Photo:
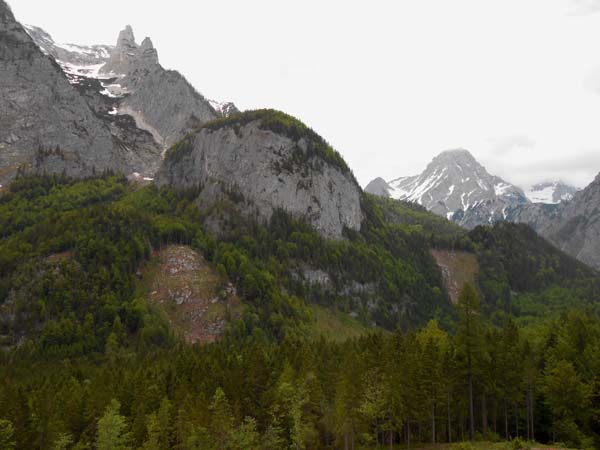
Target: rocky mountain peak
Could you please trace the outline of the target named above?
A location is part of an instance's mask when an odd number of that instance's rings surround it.
[[[446,160],[467,161],[477,163],[477,162],[473,155],[467,150],[462,148],[456,149],[449,149],[442,152],[433,159],[435,160]]]
[[[389,186],[387,182],[383,178],[379,177],[367,184],[365,188],[365,192],[387,198],[390,197]]]
[[[156,65],[159,63],[157,50],[155,49],[151,40],[148,36],[142,42],[140,48],[141,58],[144,62],[143,64],[147,66],[151,66]]]
[[[127,25],[119,34],[115,50],[111,55],[106,65],[102,67],[101,73],[108,75],[118,75],[122,77],[139,69],[152,69],[158,67],[158,55],[154,47],[150,38],[145,38],[141,45],[138,45],[135,40],[135,36],[131,26]]]
[[[514,204],[528,203],[522,190],[496,176],[490,174],[467,149],[453,149],[444,151],[435,157],[421,174],[415,176],[401,177],[388,182],[386,188],[381,179],[374,180],[367,186],[366,191],[378,195],[385,196],[386,192],[393,198],[418,203],[431,211],[467,226],[474,226],[480,223],[482,219],[486,223],[503,218],[509,208]],[[476,207],[479,207],[476,223],[463,222],[470,216],[466,213]],[[482,204],[485,212],[481,212]]]
[[[146,37],[142,42],[140,47],[143,50],[153,49],[154,47],[150,37]]]
[[[119,34],[117,41],[117,49],[138,48],[135,42],[135,38],[133,30],[131,25],[127,25]]]
[[[452,150],[447,150],[434,157],[426,169],[428,171],[438,168],[446,168],[447,170],[457,172],[457,175],[467,173],[470,171],[478,173],[481,176],[489,175],[486,170],[475,158],[468,150],[462,149],[454,149]]]
[[[4,16],[5,15],[10,14],[14,21],[14,16],[12,15],[12,11],[10,7],[4,0],[0,0],[0,16]]]

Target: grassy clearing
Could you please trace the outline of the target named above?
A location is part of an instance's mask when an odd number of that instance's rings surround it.
[[[359,321],[348,314],[340,311],[336,311],[316,305],[310,305],[314,319],[311,325],[311,338],[316,340],[322,337],[332,341],[341,342],[352,338],[356,338],[377,330],[377,328],[366,326]]]

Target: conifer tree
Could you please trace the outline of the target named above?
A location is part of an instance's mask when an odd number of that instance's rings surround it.
[[[211,412],[211,431],[216,442],[218,450],[225,450],[228,437],[233,428],[234,420],[229,402],[224,392],[221,388],[217,388],[213,397],[212,403],[210,408]]]
[[[15,432],[14,427],[11,421],[3,419],[0,419],[0,449],[10,450],[14,450],[16,445],[15,438]]]
[[[480,312],[480,307],[479,296],[475,288],[469,283],[466,282],[460,293],[458,301],[459,323],[458,321],[456,336],[456,346],[457,354],[467,381],[469,418],[469,438],[474,440],[475,430],[474,405],[474,380],[477,374],[478,366],[482,358],[483,352],[483,341],[482,322]]]
[[[96,450],[128,450],[129,448],[131,437],[127,429],[126,419],[119,414],[120,410],[120,403],[114,398],[107,407],[103,416],[98,421],[98,427],[96,445]]]

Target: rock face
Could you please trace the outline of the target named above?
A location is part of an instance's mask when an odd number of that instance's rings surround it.
[[[380,178],[373,180],[365,190],[376,195],[389,196],[398,199],[417,203],[438,214],[467,227],[488,223],[506,218],[507,210],[520,204],[529,203],[521,189],[491,174],[466,150],[459,149],[446,151],[434,158],[422,174],[416,176],[402,177],[386,183]]]
[[[600,173],[593,182],[583,190],[575,193],[570,201],[562,202],[557,205],[550,205],[536,204],[518,208],[514,211],[512,220],[529,224],[539,233],[556,245],[562,250],[596,269],[600,269]]]
[[[75,176],[85,176],[108,169],[119,170],[130,167],[128,157],[119,146],[115,146],[109,128],[97,116],[86,101],[70,83],[53,59],[43,54],[24,29],[16,20],[5,2],[0,0],[0,185],[10,181],[20,167],[40,172],[55,173],[65,173]]]
[[[386,181],[383,178],[379,177],[370,182],[364,189],[367,193],[387,198],[391,197],[390,196],[390,187]]]
[[[290,117],[274,111],[266,110],[235,115],[235,120],[228,119],[208,125],[170,150],[155,180],[159,186],[168,185],[181,189],[201,187],[198,201],[205,211],[225,198],[232,198],[236,209],[246,216],[252,216],[264,221],[269,220],[275,208],[281,208],[313,225],[324,236],[330,238],[341,238],[344,227],[359,231],[362,220],[360,201],[360,188],[340,157],[313,132],[291,133],[286,131],[279,120],[290,121]],[[295,131],[308,129],[298,122],[293,125]]]

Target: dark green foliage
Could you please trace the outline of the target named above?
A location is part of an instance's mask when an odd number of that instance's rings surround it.
[[[10,449],[107,448],[108,440],[126,448],[163,449],[356,448],[411,441],[455,441],[465,434],[472,403],[475,435],[561,440],[581,449],[600,445],[596,415],[600,405],[596,392],[600,377],[600,320],[595,301],[596,273],[566,257],[524,227],[509,225],[475,229],[470,236],[415,206],[363,196],[365,219],[361,232],[346,231],[346,240],[328,242],[304,223],[276,210],[269,224],[234,218],[228,238],[219,240],[202,230],[202,214],[193,203],[198,191],[180,192],[150,186],[139,190],[117,177],[76,182],[60,178],[20,178],[0,200],[2,231],[0,241],[0,443]],[[222,277],[234,283],[245,304],[243,318],[231,322],[222,341],[207,346],[189,346],[172,337],[168,323],[135,293],[139,264],[164,244],[187,244],[201,251]],[[307,340],[310,315],[306,300],[358,313],[361,319],[397,330],[342,343]],[[482,267],[479,290],[466,288],[458,308],[452,307],[441,285],[440,271],[429,253],[431,246],[476,250]],[[511,310],[539,316],[549,301],[557,318],[548,315],[525,330],[505,317]],[[307,267],[328,273],[330,287],[307,285],[298,275]],[[507,309],[492,306],[495,296],[507,295]],[[477,303],[481,292],[488,315],[479,313]],[[359,293],[348,293],[347,286],[360,284]],[[418,329],[435,315],[440,319]],[[565,313],[574,304],[580,309]]]
[[[445,248],[470,251],[474,249],[466,230],[439,216],[429,212],[422,206],[415,203],[405,202],[364,193],[361,206],[367,215],[369,222],[380,225],[386,222],[402,225],[412,226],[420,229],[429,239],[433,248]]]
[[[27,347],[5,355],[0,367],[0,442],[16,448],[52,449],[57,442],[71,442],[83,448],[106,448],[108,440],[134,448],[161,449],[190,448],[337,448],[366,446],[384,442],[443,442],[460,440],[468,412],[468,384],[464,372],[461,338],[445,333],[433,322],[417,333],[376,335],[344,343],[298,341],[290,338],[276,344],[257,334],[239,339],[230,337],[209,346],[171,345],[165,349],[148,347],[135,352],[119,343],[105,356],[40,361]],[[480,336],[471,344],[479,346],[473,380],[475,431],[490,439],[495,436],[565,442],[572,448],[594,448],[600,442],[594,413],[599,405],[594,390],[598,378],[600,320],[597,316],[573,312],[544,327],[530,339],[509,322],[502,328],[491,328],[483,321]]]
[[[499,222],[492,227],[478,227],[468,234],[476,246],[478,259],[481,267],[479,284],[484,295],[486,312],[500,310],[517,315],[545,316],[549,313],[564,310],[565,306],[588,303],[600,297],[600,279],[597,272],[582,263],[560,251],[538,235],[528,225]]]
[[[194,134],[190,134],[175,144],[169,149],[165,155],[165,159],[171,163],[175,164],[182,160],[183,158],[191,153],[193,149],[193,138]]]

